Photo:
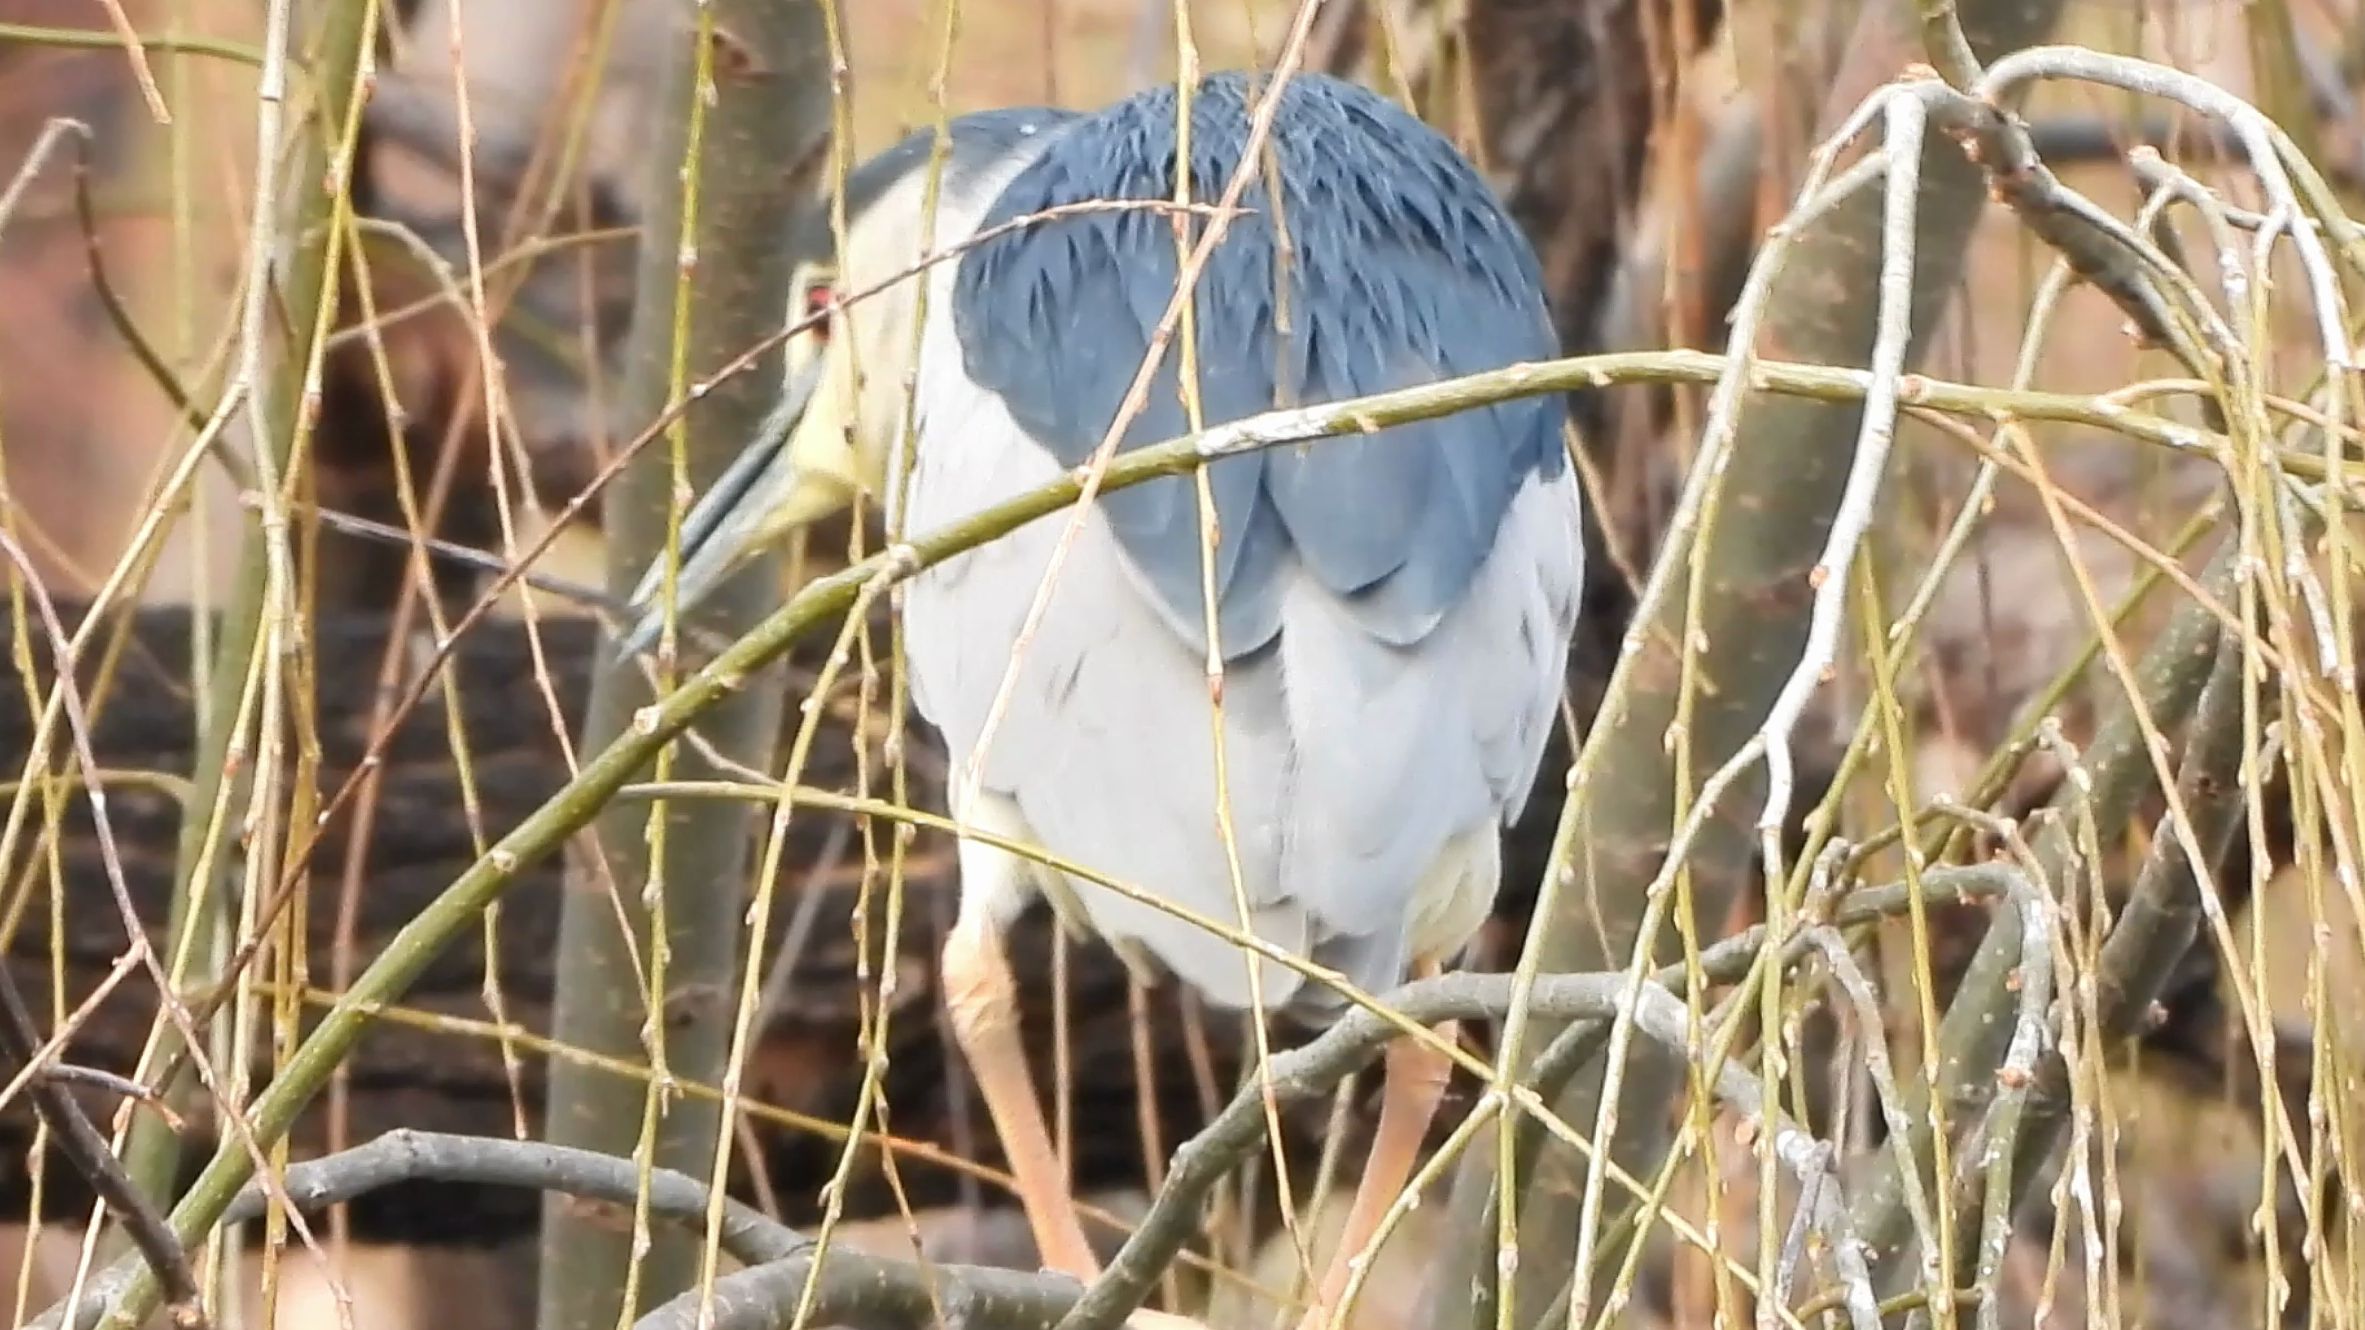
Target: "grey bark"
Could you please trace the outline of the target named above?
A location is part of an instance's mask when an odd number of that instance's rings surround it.
[[[651,139],[635,321],[626,352],[623,419],[635,425],[655,418],[674,395],[676,289],[687,283],[686,372],[701,379],[781,326],[794,261],[787,245],[799,186],[811,187],[829,126],[830,84],[819,4],[721,0],[698,13],[713,24],[707,52],[692,29],[673,32]],[[637,1061],[645,1059],[644,1029],[661,1033],[671,1073],[719,1084],[728,1050],[755,814],[745,806],[715,802],[665,806],[664,862],[648,862],[649,809],[628,803],[608,810],[574,846],[561,922],[554,1035],[563,1043]],[[606,1330],[617,1323],[625,1273],[634,1265],[630,1236],[555,1204],[545,1208],[539,1324],[546,1330]],[[553,1142],[629,1158],[642,1131],[646,1088],[568,1062],[552,1069],[545,1131]],[[605,511],[611,588],[625,592],[664,547],[675,480],[666,446],[649,449],[618,482]],[[778,382],[778,353],[713,392],[689,418],[689,484],[710,484],[752,434]],[[782,677],[772,670],[755,677],[703,727],[730,760],[769,770],[779,728]],[[721,1114],[712,1102],[674,1100],[656,1123],[655,1163],[704,1181],[711,1175]],[[585,749],[603,749],[652,698],[638,661],[611,666],[596,680],[583,735]],[[768,559],[739,576],[714,599],[711,621],[728,636],[755,622],[777,596],[777,573]],[[649,1307],[687,1285],[698,1257],[695,1244],[660,1234],[640,1264],[639,1295]],[[633,977],[662,947],[668,954],[657,1012]],[[673,775],[691,779],[706,771],[687,745],[678,750]],[[696,171],[695,225],[684,231],[685,167]],[[698,72],[711,61],[713,98],[701,111]],[[661,884],[662,916],[650,910],[644,889],[654,875]],[[701,114],[703,141],[692,146],[692,116]]]

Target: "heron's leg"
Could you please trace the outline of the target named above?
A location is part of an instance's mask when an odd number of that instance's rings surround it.
[[[1323,1330],[1331,1323],[1358,1260],[1366,1260],[1385,1213],[1413,1175],[1420,1150],[1450,1076],[1451,1060],[1446,1053],[1423,1042],[1400,1037],[1384,1054],[1381,1111],[1373,1146],[1333,1252],[1297,1330]],[[1415,966],[1418,977],[1434,976],[1438,968],[1433,960]],[[1434,1028],[1448,1043],[1456,1036],[1456,1025],[1449,1023]]]
[[[1025,897],[1018,862],[991,848],[964,841],[960,852],[963,881],[960,914],[944,948],[941,967],[950,1021],[995,1126],[1044,1265],[1088,1282],[1098,1275],[1098,1265],[1085,1238],[1065,1173],[1057,1157],[1031,1079],[1019,1030],[1015,985],[1004,944],[1003,929]]]

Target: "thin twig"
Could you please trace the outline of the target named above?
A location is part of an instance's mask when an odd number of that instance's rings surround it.
[[[160,1281],[174,1321],[187,1330],[207,1324],[200,1288],[179,1238],[60,1083],[36,1074],[30,1088],[37,1110],[58,1134],[62,1149],[121,1223],[141,1256]],[[0,551],[28,591],[54,658],[62,663],[57,685],[107,881],[130,940],[128,960],[136,957],[159,987],[159,1003],[168,1024],[195,1048],[195,1028],[139,927],[92,742],[90,722],[74,680],[66,630],[26,551],[0,526]],[[30,1008],[6,968],[0,966],[0,1049],[31,1072],[44,1046]],[[168,1128],[178,1120],[169,1109],[162,1116]],[[209,1086],[212,1081],[210,1068],[202,1069]]]
[[[1804,929],[1804,935],[1822,954],[1831,974],[1852,1008],[1861,1049],[1863,1071],[1874,1086],[1875,1097],[1888,1129],[1887,1141],[1916,1234],[1926,1251],[1923,1272],[1925,1294],[1938,1297],[1947,1286],[1946,1277],[1936,1266],[1939,1244],[1930,1201],[1911,1153],[1911,1124],[1888,1056],[1889,1033],[1880,1013],[1882,1004],[1869,978],[1863,973],[1837,929],[1825,926]]]
[[[319,186],[349,173],[376,4],[356,3],[324,12],[314,90],[329,130],[316,140],[304,125],[286,178],[280,168],[290,95],[294,19],[291,0],[268,0],[263,20],[264,56],[256,93],[254,178],[247,193],[249,228],[243,239],[245,285],[235,306],[236,354],[215,422],[244,418],[254,486],[267,500],[257,526],[241,528],[238,570],[224,605],[199,716],[194,798],[181,823],[167,923],[170,973],[157,976],[174,1028],[159,1031],[144,1059],[184,1056],[198,1065],[208,1092],[216,1092],[177,992],[179,985],[206,977],[204,960],[222,907],[241,875],[251,900],[260,899],[286,846],[281,824],[291,805],[286,782],[302,765],[289,756],[291,675],[301,675],[295,561],[281,487],[313,422],[302,406],[316,390],[318,337],[335,305],[336,218],[352,209],[345,192]],[[169,1189],[182,1142],[137,1121],[125,1156],[132,1174],[158,1195]],[[245,1076],[243,1060],[230,1069],[234,1084],[221,1098],[233,1119]],[[196,1088],[178,1076],[162,1087],[179,1104]],[[60,652],[60,690],[71,684],[73,656]],[[234,873],[226,845],[239,837],[245,863]],[[270,925],[259,920],[244,941],[259,946]],[[158,500],[142,522],[163,521],[166,505]]]
[[[208,1325],[199,1284],[180,1239],[162,1214],[129,1177],[104,1134],[100,1133],[65,1086],[65,1078],[36,1071],[27,1086],[37,1112],[55,1135],[60,1151],[119,1222],[147,1268],[160,1280],[173,1322],[184,1330],[199,1330]],[[43,1043],[34,1017],[9,967],[0,966],[0,1052],[21,1067],[31,1067]]]
[[[1060,1330],[1108,1330],[1145,1297],[1160,1272],[1197,1228],[1198,1208],[1224,1176],[1260,1147],[1264,1119],[1259,1086],[1242,1090],[1199,1134],[1176,1151],[1167,1182],[1127,1243]],[[1634,987],[1621,975],[1533,976],[1532,1015],[1546,1020],[1603,1022],[1632,1003],[1633,1028],[1688,1057],[1684,1006],[1661,980],[1683,976],[1680,965]],[[1396,1033],[1396,1026],[1370,1010],[1353,1009],[1315,1041],[1274,1058],[1270,1090],[1284,1104],[1316,1100],[1368,1063]],[[1499,1019],[1526,990],[1516,976],[1455,974],[1402,987],[1378,1003],[1400,1021],[1428,1027],[1449,1020]],[[1926,889],[1945,899],[2004,890],[2011,870],[1990,865],[1971,869],[1935,870],[1925,876]],[[1745,973],[1765,938],[1760,928],[1703,951],[1699,968],[1711,981],[1736,979]],[[1860,893],[1838,917],[1851,925],[1903,907],[1902,889]],[[1717,1091],[1748,1112],[1755,1112],[1755,1079],[1729,1064],[1718,1073]],[[1534,1103],[1543,1087],[1521,1087],[1515,1094]],[[1804,1173],[1805,1156],[1784,1155]],[[1570,1040],[1580,1027],[1573,1026],[1559,1037]]]
[[[186,1124],[156,1090],[128,1077],[100,1068],[61,1062],[53,1062],[37,1071],[37,1075],[65,1084],[91,1087],[118,1097],[130,1105],[147,1108],[157,1113],[170,1131],[185,1131]]]
[[[31,1074],[32,1107],[57,1135],[59,1149],[123,1226],[123,1231],[161,1285],[175,1325],[185,1330],[199,1330],[208,1324],[202,1290],[181,1239],[132,1177],[59,1077],[48,1077],[37,1069],[44,1038],[12,970],[0,965],[0,1051]],[[99,763],[90,743],[90,721],[77,697],[70,665],[59,676],[59,693],[65,698],[75,757],[92,778],[84,788],[107,876],[132,935],[132,950],[144,957],[159,983],[164,979],[138,929],[106,805],[106,794],[97,780]],[[33,562],[5,531],[0,529],[0,549],[27,585],[53,652],[64,661],[67,633],[47,592],[33,574]],[[187,1015],[166,991],[162,1005],[182,1017],[182,1032],[188,1034]]]
[[[332,508],[297,500],[289,503],[290,510],[318,521],[323,527],[363,539],[416,550],[450,565],[496,576],[514,576],[518,582],[626,621],[636,612],[625,600],[601,589],[513,563],[497,554]],[[237,495],[241,506],[258,510],[263,502],[260,495],[250,489]]]
[[[124,40],[112,34],[86,29],[22,23],[0,23],[0,44],[14,43],[57,48],[120,49]],[[159,52],[210,56],[253,67],[261,67],[265,58],[263,52],[254,46],[208,37],[181,35],[134,35],[130,39],[140,47]]]
[[[1879,281],[1879,312],[1870,363],[1868,388],[1852,458],[1823,549],[1808,577],[1814,592],[1806,639],[1797,663],[1772,704],[1760,733],[1767,772],[1766,799],[1757,824],[1764,846],[1769,881],[1778,881],[1779,826],[1789,807],[1795,779],[1791,738],[1811,697],[1824,681],[1834,657],[1855,554],[1870,526],[1896,427],[1901,394],[1899,387],[1911,340],[1916,255],[1912,242],[1921,202],[1920,163],[1928,118],[1924,104],[1913,96],[1896,96],[1886,102],[1884,151],[1890,158]],[[1731,761],[1736,766],[1751,758],[1747,745]],[[1940,6],[1951,20],[1951,4]]]
[[[159,126],[172,124],[172,116],[158,87],[141,39],[119,0],[99,0],[130,67],[131,73],[152,118]]]

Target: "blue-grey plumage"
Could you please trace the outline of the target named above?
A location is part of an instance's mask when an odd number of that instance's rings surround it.
[[[1484,919],[1500,878],[1498,833],[1524,803],[1554,719],[1583,576],[1579,502],[1556,399],[1538,398],[1212,464],[1213,569],[1194,482],[1170,479],[1108,496],[1081,517],[1076,545],[1059,560],[1066,518],[1041,519],[919,574],[906,589],[906,649],[916,707],[943,732],[954,764],[954,815],[973,832],[1029,844],[1141,890],[1145,901],[962,837],[960,910],[943,955],[946,1002],[1047,1263],[1085,1279],[1097,1269],[1026,1072],[1001,929],[1038,892],[1132,958],[1160,962],[1218,1004],[1324,1013],[1333,992],[1155,905],[1238,926],[1375,992],[1460,949]],[[853,175],[837,288],[859,293],[943,249],[968,243],[959,259],[835,309],[812,370],[812,407],[694,508],[678,595],[690,605],[755,546],[867,488],[913,531],[932,530],[1064,476],[1096,451],[1153,341],[1179,271],[1174,215],[1144,208],[1034,215],[1070,204],[1174,197],[1179,94],[1166,88],[1089,115],[1026,109],[952,121],[931,231],[924,205],[934,138],[917,134]],[[1534,256],[1472,169],[1434,132],[1373,94],[1315,75],[1287,86],[1239,216],[1194,288],[1194,368],[1204,424],[1494,369],[1554,353]],[[1442,1053],[1408,1043],[1390,1051],[1382,1117],[1339,1250],[1357,1253],[1411,1167],[1446,1071]],[[1193,199],[1219,198],[1247,147],[1252,85],[1233,74],[1192,89],[1187,170]],[[1179,351],[1169,346],[1123,448],[1186,433]],[[1353,1262],[1328,1269],[1301,1326],[1322,1327]],[[1211,654],[1224,665],[1219,708],[1205,678]],[[1056,583],[1030,636],[1028,618],[1057,562]]]
[[[971,193],[976,175],[1028,159],[1048,132],[1062,127],[1077,117],[1072,111],[1030,105],[973,112],[952,119],[946,124],[944,163],[940,187],[957,195]],[[842,190],[843,205],[851,226],[858,226],[894,190],[922,178],[936,150],[937,136],[933,128],[910,133],[888,149],[862,163],[849,173]],[[807,220],[815,232],[799,238],[800,252],[825,252],[832,247],[827,231],[831,223],[827,210],[817,210]]]
[[[1205,420],[1220,423],[1286,405],[1343,399],[1553,356],[1556,350],[1533,253],[1474,170],[1437,132],[1380,97],[1340,81],[1303,75],[1287,84],[1275,117],[1269,152],[1240,199],[1250,215],[1236,219],[1193,288],[1197,379]],[[1224,540],[1218,555],[1219,632],[1228,658],[1263,648],[1278,629],[1282,570],[1293,556],[1380,638],[1401,644],[1422,638],[1467,587],[1523,480],[1562,474],[1562,407],[1556,398],[1536,397],[1326,445],[1219,461],[1209,474]],[[1125,210],[1014,231],[983,243],[961,261],[953,310],[968,376],[1000,398],[1027,437],[1073,466],[1100,444],[1168,306],[1179,264],[1170,216]],[[1073,122],[1047,142],[980,218],[980,229],[1085,200],[1173,198],[1178,91],[1166,87]],[[1177,476],[1111,495],[1103,506],[1122,543],[1186,636],[1203,636],[1200,524],[1191,480]],[[1217,200],[1239,164],[1255,89],[1238,73],[1206,79],[1190,102],[1190,198]],[[1124,446],[1185,434],[1178,353],[1170,351]]]
[[[1373,990],[1393,985],[1410,959],[1450,955],[1478,928],[1496,890],[1498,827],[1522,806],[1555,714],[1582,575],[1578,504],[1558,400],[1547,396],[1211,465],[1225,766],[1218,781],[1207,680],[1200,511],[1188,478],[1110,494],[1086,520],[981,761],[971,825],[1035,843],[1201,915],[1236,923],[1236,884],[1257,934]],[[1014,228],[931,270],[917,366],[910,363],[915,282],[844,310],[833,328],[815,411],[739,495],[703,499],[689,523],[724,548],[685,551],[685,604],[823,487],[877,486],[913,530],[928,530],[1049,482],[1090,455],[1108,429],[1172,295],[1179,257],[1171,212],[1092,211]],[[1264,161],[1194,293],[1196,375],[1205,424],[1549,358],[1555,350],[1533,254],[1476,173],[1437,133],[1372,93],[1303,74],[1284,91]],[[1067,203],[1173,198],[1178,94],[1170,87],[1085,116],[1030,108],[952,122],[932,242],[941,246]],[[963,768],[977,753],[1064,523],[1050,518],[922,574],[905,599],[914,699]],[[1135,900],[964,842],[963,906],[1005,918],[1037,889],[1131,955],[1152,955],[1220,1004],[1247,1006],[1251,970],[1230,944]],[[920,207],[933,138],[923,131],[854,173],[839,289],[861,289],[910,265],[924,250]],[[1202,82],[1191,97],[1191,197],[1213,202],[1239,164],[1256,87],[1236,74]],[[1170,348],[1123,448],[1186,433],[1177,350]],[[1255,971],[1268,1005],[1322,1011],[1333,995],[1267,963]],[[888,462],[910,426],[909,490]],[[1230,795],[1232,845],[1218,832],[1218,784]]]

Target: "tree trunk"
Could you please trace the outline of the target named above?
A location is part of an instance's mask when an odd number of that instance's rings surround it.
[[[1813,595],[1809,585],[1846,481],[1862,408],[1756,396],[1744,406],[1740,440],[1720,481],[1724,502],[1711,541],[1688,552],[1703,570],[1698,619],[1679,593],[1620,672],[1628,703],[1612,729],[1591,739],[1601,750],[1596,779],[1573,794],[1560,814],[1570,827],[1571,858],[1545,871],[1567,874],[1530,935],[1544,973],[1623,969],[1637,949],[1665,964],[1684,925],[1670,912],[1652,936],[1642,935],[1653,914],[1643,889],[1660,870],[1681,810],[1698,801],[1700,784],[1758,729],[1799,658]],[[1532,1325],[1571,1283],[1588,1162],[1563,1147],[1539,1148],[1506,1180],[1494,1144],[1481,1142],[1466,1158],[1455,1183],[1460,1248],[1444,1262],[1433,1287],[1435,1324],[1495,1324],[1495,1298],[1515,1297],[1511,1324]],[[1764,354],[1825,364],[1862,365],[1871,348],[1882,240],[1881,191],[1862,192],[1802,237],[1771,300],[1760,346]],[[1914,246],[1912,325],[1918,347],[1952,290],[1985,192],[1980,172],[1952,145],[1935,137],[1923,154],[1923,194]],[[1688,926],[1707,932],[1753,880],[1754,822],[1766,788],[1761,769],[1736,782],[1689,852]],[[1667,1134],[1666,1108],[1680,1087],[1681,1066],[1655,1049],[1636,1048],[1622,1072],[1611,1155],[1635,1176],[1652,1177]],[[2040,40],[2057,15],[2056,0],[1997,0],[1962,6],[1962,18],[1979,50],[1990,53]],[[1892,6],[1870,6],[1864,15],[1878,41],[1858,41],[1867,90],[1911,59],[1913,38]],[[1585,1131],[1598,1121],[1606,1067],[1585,1068],[1552,1105],[1562,1119]],[[1683,730],[1689,776],[1679,785],[1667,755],[1685,693],[1681,661],[1667,644],[1697,642],[1698,686]],[[1515,1275],[1498,1288],[1492,1198],[1505,1189],[1518,1209],[1519,1259]],[[1530,1059],[1549,1042],[1552,1030],[1529,1031],[1521,1053]]]

